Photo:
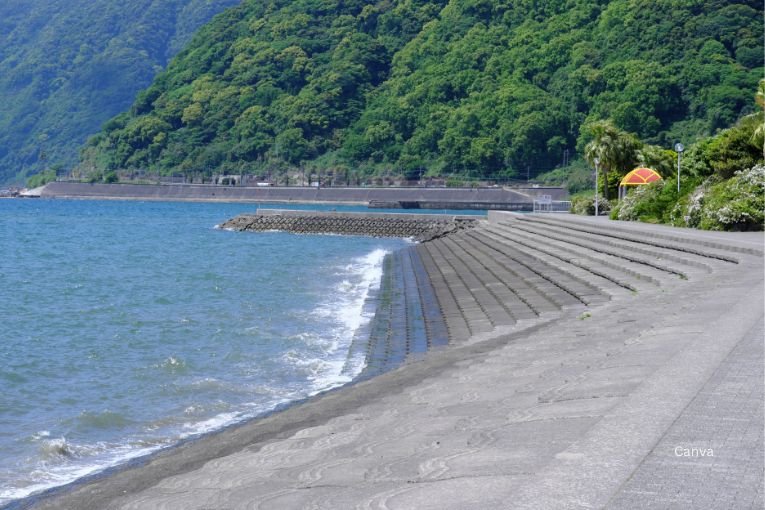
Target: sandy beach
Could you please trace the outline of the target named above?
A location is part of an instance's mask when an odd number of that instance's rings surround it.
[[[449,333],[449,345],[413,358],[395,370],[315,397],[269,416],[164,451],[126,467],[9,507],[43,509],[320,509],[667,508],[763,508],[763,233],[711,233],[555,215],[522,216],[495,212],[477,228],[416,246],[415,250],[429,278]]]

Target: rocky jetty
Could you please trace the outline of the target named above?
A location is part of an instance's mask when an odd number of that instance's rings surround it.
[[[239,231],[281,231],[304,234],[330,234],[412,238],[419,242],[432,240],[453,233],[474,227],[478,222],[478,218],[467,216],[412,214],[389,214],[272,210],[263,210],[253,214],[240,215],[220,225],[221,228]]]

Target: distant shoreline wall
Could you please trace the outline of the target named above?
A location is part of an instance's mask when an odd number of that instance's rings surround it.
[[[553,200],[564,200],[568,195],[562,188],[526,188],[520,189],[498,188],[329,188],[303,187],[251,187],[177,184],[155,185],[53,182],[40,189],[39,196],[43,198],[112,199],[136,200],[266,202],[331,203],[365,205],[372,207],[435,209],[466,209],[528,211],[532,209],[534,198],[542,194],[551,196]]]

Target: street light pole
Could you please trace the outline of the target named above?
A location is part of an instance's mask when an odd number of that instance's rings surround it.
[[[595,170],[596,181],[595,186],[595,217],[599,216],[599,200],[598,195],[599,179],[598,166],[600,161],[598,157],[594,158]]]
[[[683,144],[679,142],[675,144],[674,148],[677,153],[677,193],[680,194],[680,179],[681,159],[681,155],[684,150]]]

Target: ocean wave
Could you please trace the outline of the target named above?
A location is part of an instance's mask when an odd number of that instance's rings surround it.
[[[388,250],[376,249],[366,255],[353,259],[350,263],[336,268],[335,274],[339,279],[325,301],[318,306],[312,313],[315,318],[324,322],[327,326],[326,332],[320,335],[306,335],[305,340],[311,340],[312,347],[318,347],[321,352],[318,356],[311,356],[310,352],[287,351],[283,359],[304,374],[312,385],[310,395],[347,383],[364,368],[364,355],[359,355],[357,359],[349,360],[348,355],[354,336],[359,329],[368,324],[373,315],[373,311],[365,310],[365,304],[370,294],[379,288],[383,270],[383,262]]]
[[[134,422],[120,413],[106,410],[99,412],[83,411],[76,419],[76,429],[80,431],[85,431],[99,429],[120,429],[128,426]]]
[[[133,458],[146,455],[168,445],[167,441],[138,440],[121,444],[104,443],[86,444],[76,444],[63,437],[43,439],[41,435],[39,450],[40,455],[38,468],[31,470],[27,476],[22,479],[15,479],[12,483],[0,482],[0,505],[18,499],[24,498],[36,493],[72,482],[81,478],[121,464]]]
[[[155,367],[164,371],[171,374],[177,374],[186,373],[188,369],[187,363],[182,358],[174,356],[169,356],[161,362],[155,365]]]

